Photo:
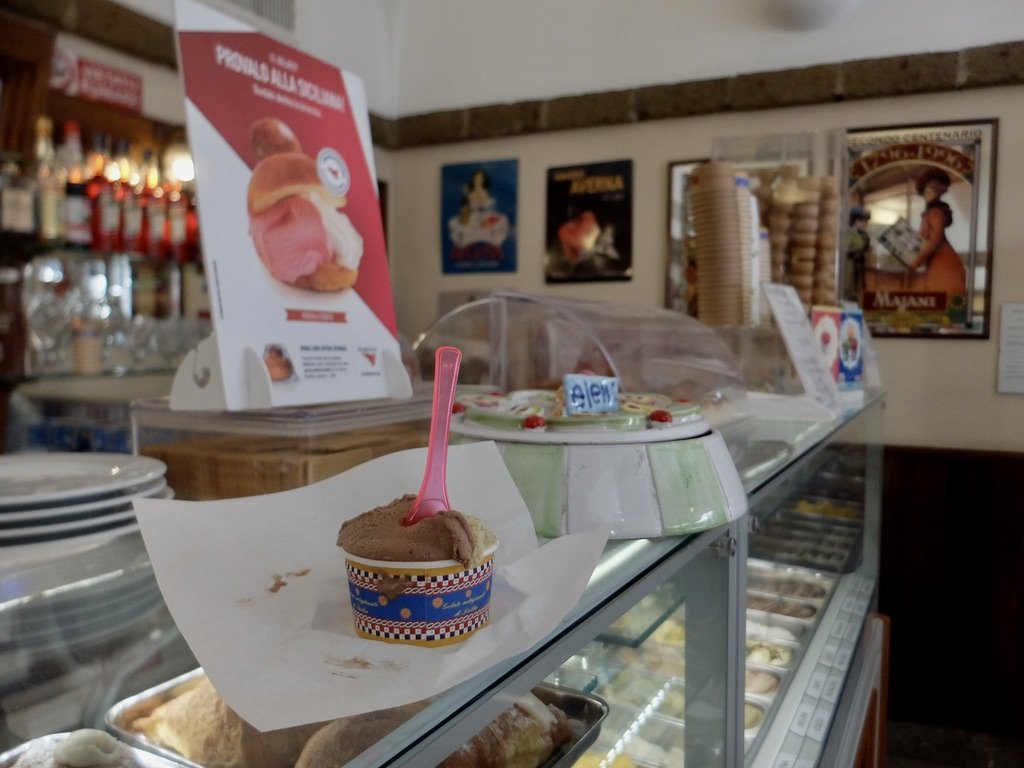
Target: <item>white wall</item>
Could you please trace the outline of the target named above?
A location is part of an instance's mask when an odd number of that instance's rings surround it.
[[[533,99],[701,79],[911,53],[945,51],[1024,38],[1024,4],[1019,0],[985,0],[981,2],[929,2],[922,0],[620,0],[446,0],[427,2],[399,0],[404,19],[399,30],[398,105],[403,115],[447,108]],[[835,9],[830,21],[812,29],[781,28],[768,9],[786,5]],[[301,0],[327,8],[332,0]]]
[[[242,12],[227,0],[199,0],[208,5],[240,18],[262,32],[360,76],[366,84],[370,111],[390,117],[398,114],[397,91],[398,74],[396,69],[398,58],[394,45],[396,37],[394,30],[398,9],[397,0],[296,0],[295,31],[289,32],[254,15]],[[116,0],[120,4],[137,12],[170,25],[175,23],[175,0]],[[179,122],[184,121],[184,111],[182,107]]]
[[[955,3],[920,0],[603,0],[296,0],[297,20],[294,37],[308,52],[360,75],[366,81],[370,109],[386,118],[461,107],[558,96],[904,54],[954,50],[986,44],[1024,39],[1024,4],[1019,0],[979,0]],[[770,10],[785,5],[832,10],[828,21],[807,30],[783,26]],[[173,23],[173,0],[118,0],[121,4],[167,23]],[[213,6],[232,8],[225,0],[203,0]]]
[[[400,330],[411,340],[436,318],[440,292],[512,287],[527,291],[655,306],[662,306],[667,252],[667,171],[670,161],[706,157],[715,137],[788,133],[815,129],[995,117],[1000,119],[998,154],[991,338],[987,340],[878,339],[876,344],[887,391],[886,438],[887,443],[942,447],[1024,451],[1024,397],[995,393],[1000,305],[1024,300],[1024,230],[1019,225],[1020,190],[1024,188],[1024,86],[730,115],[720,115],[410,150],[390,154],[391,197],[389,241]],[[634,160],[634,274],[632,282],[546,286],[542,280],[546,175],[548,166],[628,158]],[[440,167],[445,163],[518,158],[519,162],[518,271],[513,274],[442,275],[440,252]]]

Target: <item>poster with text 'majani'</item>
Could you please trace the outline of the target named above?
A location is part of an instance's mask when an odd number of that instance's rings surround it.
[[[259,33],[240,22],[192,0],[176,0],[176,25],[184,83],[189,137],[196,168],[197,204],[226,409],[310,404],[386,397],[407,389],[400,354],[363,87],[359,78]]]

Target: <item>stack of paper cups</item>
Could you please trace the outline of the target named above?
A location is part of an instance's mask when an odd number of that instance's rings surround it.
[[[744,325],[750,321],[750,267],[753,244],[751,239],[749,187],[738,187],[733,165],[725,162],[707,162],[698,166],[692,176],[692,197],[696,244],[698,319],[710,325]],[[746,193],[743,204],[738,203],[743,189]]]

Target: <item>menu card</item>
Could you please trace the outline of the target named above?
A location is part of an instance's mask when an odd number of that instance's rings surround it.
[[[296,405],[409,395],[409,381],[402,365],[373,160],[368,115],[362,82],[353,75],[270,38],[194,0],[176,0],[176,23],[190,145],[194,156],[198,210],[216,346],[215,373],[204,378],[193,359],[182,366],[197,369],[196,386],[223,386],[223,409]]]
[[[807,314],[794,288],[783,284],[763,284],[762,288],[772,310],[773,316],[780,330],[784,343],[806,393],[809,397],[835,415],[839,415],[843,409],[837,384],[826,366],[822,356],[819,342],[813,331]]]

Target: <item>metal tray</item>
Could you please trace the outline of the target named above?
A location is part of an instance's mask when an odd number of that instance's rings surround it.
[[[21,756],[25,752],[37,743],[51,740],[58,741],[69,735],[65,732],[40,737],[31,740],[0,754],[0,768],[11,768]],[[158,755],[128,744],[129,749],[134,759],[140,768],[177,768],[178,763],[169,761]]]
[[[139,750],[151,753],[162,761],[152,766],[185,766],[189,768],[205,768],[173,751],[151,741],[143,734],[131,729],[131,724],[135,719],[147,715],[160,705],[182,694],[200,682],[204,675],[203,669],[198,668],[123,700],[110,709],[105,718],[106,728],[121,740]],[[538,768],[570,768],[596,740],[602,723],[608,712],[608,704],[596,695],[554,685],[545,682],[532,690],[542,702],[557,705],[568,717],[572,726],[572,738]],[[0,768],[8,768],[7,764],[0,763]]]
[[[189,766],[189,768],[205,768],[188,760],[175,751],[154,742],[140,732],[131,729],[131,723],[141,717],[149,715],[156,707],[181,695],[202,681],[205,675],[203,668],[197,668],[121,701],[114,705],[105,715],[105,726],[121,740],[137,748],[160,756],[170,761],[177,766]]]
[[[569,719],[573,729],[572,738],[538,768],[571,768],[597,739],[602,724],[609,711],[608,704],[601,698],[591,693],[586,694],[570,689],[557,687],[545,683],[534,688],[533,692],[544,704],[553,704],[563,711]]]

